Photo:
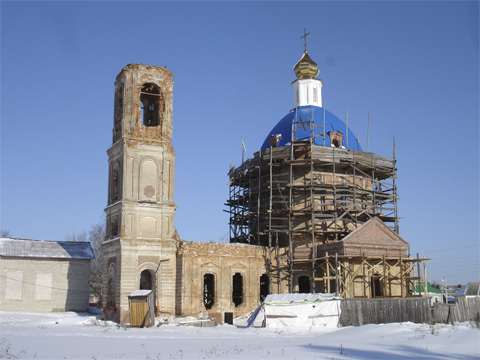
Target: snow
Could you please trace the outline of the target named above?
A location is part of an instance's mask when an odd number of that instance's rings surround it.
[[[355,327],[314,329],[304,328],[261,328],[226,325],[202,328],[170,324],[149,328],[125,328],[114,323],[97,320],[95,316],[84,313],[30,313],[0,312],[0,359],[146,359],[151,360],[166,359],[343,359],[480,359],[480,330],[468,322],[452,325],[438,324],[434,326],[409,323],[370,325]]]
[[[131,297],[141,297],[149,295],[152,291],[153,290],[136,290],[134,291],[127,296]]]

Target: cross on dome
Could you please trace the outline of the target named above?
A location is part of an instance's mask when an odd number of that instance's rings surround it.
[[[304,35],[299,38],[303,39],[302,38],[304,39],[304,44],[305,52],[307,52],[307,36],[310,35],[310,32],[307,33],[306,29],[304,29]]]

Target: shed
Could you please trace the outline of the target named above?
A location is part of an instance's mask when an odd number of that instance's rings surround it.
[[[444,293],[440,290],[433,287],[430,282],[427,282],[427,291],[425,291],[425,287],[423,283],[421,284],[416,284],[411,287],[413,296],[414,295],[418,295],[427,294],[427,295],[430,299],[430,304],[432,307],[434,303],[441,303],[445,302],[444,299]]]
[[[453,295],[455,298],[460,297],[476,297],[480,296],[480,282],[469,282],[463,287],[459,290]]]
[[[154,299],[152,290],[136,290],[128,295],[129,302],[130,316],[130,327],[148,327],[153,326],[155,322]]]

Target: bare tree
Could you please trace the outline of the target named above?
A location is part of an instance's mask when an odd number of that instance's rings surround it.
[[[7,230],[0,229],[0,238],[9,238],[10,236],[10,232],[11,231]]]
[[[230,242],[229,235],[228,233],[225,233],[219,237],[218,242],[223,243],[228,243]]]
[[[102,296],[103,272],[103,258],[101,248],[102,243],[105,238],[105,226],[104,222],[92,225],[89,232],[89,239],[95,258],[91,261],[90,284],[90,293],[98,300],[100,306],[102,302],[101,294]]]
[[[86,231],[82,231],[79,233],[74,232],[76,231],[72,231],[72,233],[65,236],[64,240],[67,241],[88,242]]]
[[[103,259],[101,249],[101,245],[105,236],[105,229],[104,222],[100,222],[100,223],[92,225],[88,233],[85,231],[78,233],[73,232],[65,237],[66,242],[67,241],[90,242],[91,247],[93,251],[94,257],[91,262],[90,279],[90,295],[94,297],[101,305],[101,294],[103,279],[102,265]]]

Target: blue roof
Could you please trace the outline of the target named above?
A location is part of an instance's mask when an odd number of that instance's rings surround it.
[[[292,133],[292,121],[300,121],[300,117],[303,121],[307,121],[312,118],[317,126],[322,127],[324,116],[324,108],[310,105],[308,106],[302,106],[293,109],[281,120],[277,124],[270,132],[267,136],[261,148],[263,150],[269,147],[268,139],[273,135],[282,134],[281,138],[276,147],[286,146],[291,143]],[[348,146],[346,146],[346,124],[331,112],[325,109],[325,146],[331,147],[330,138],[327,133],[331,131],[338,131],[344,134],[343,139],[344,146],[349,150],[362,150],[357,138],[349,128],[348,133]],[[304,140],[310,138],[310,128],[306,125],[304,130],[300,124],[296,124],[295,132],[297,140]],[[324,145],[322,136],[315,136],[314,141],[315,145]],[[318,135],[322,133],[322,128],[316,128],[313,134]]]

